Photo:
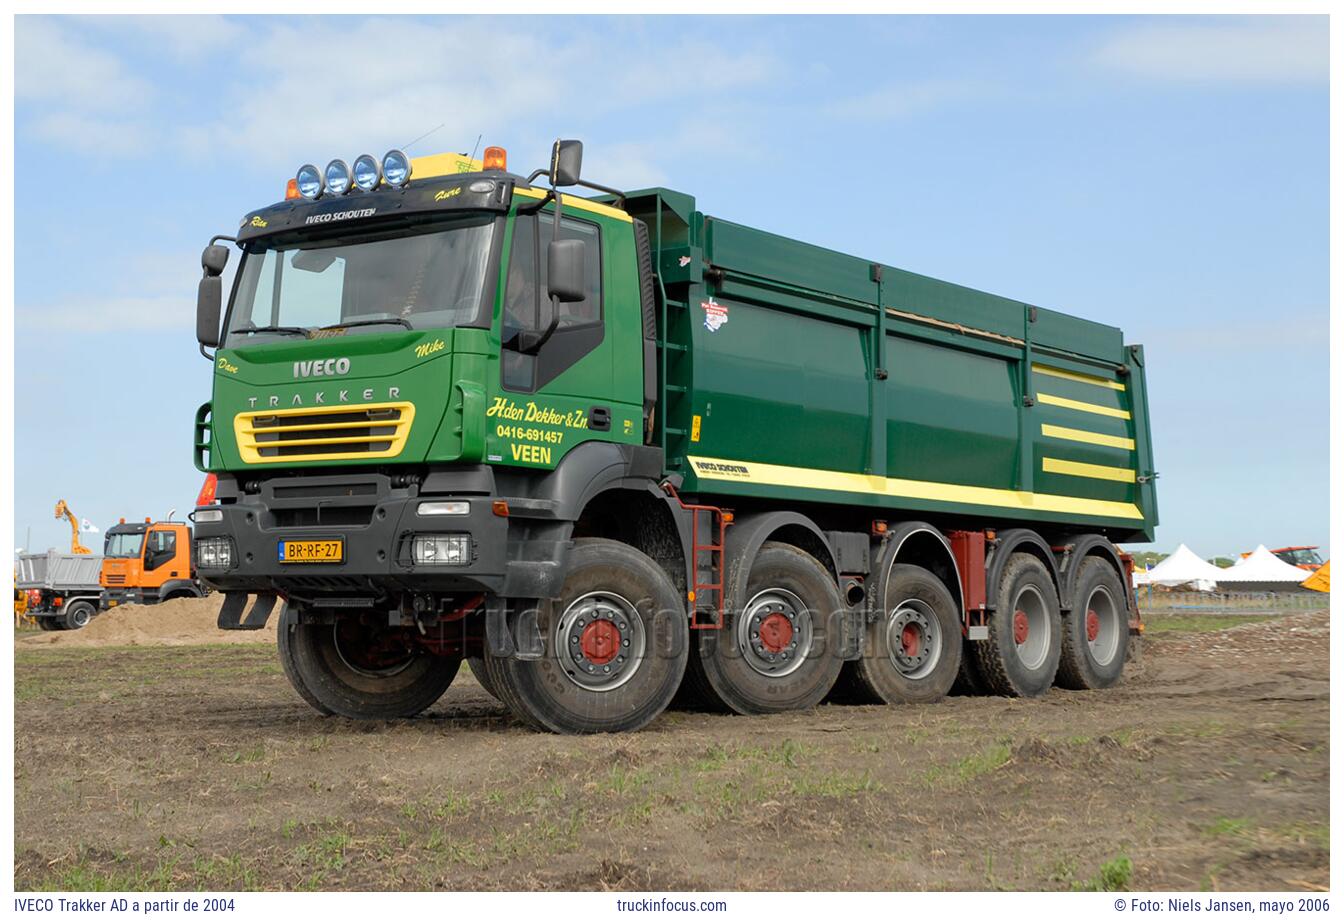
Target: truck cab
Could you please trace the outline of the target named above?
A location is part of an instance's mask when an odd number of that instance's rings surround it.
[[[144,522],[128,523],[123,519],[107,531],[100,577],[103,609],[129,604],[151,604],[176,597],[197,597],[204,593],[195,579],[191,559],[191,528],[180,522],[154,522],[147,517]]]

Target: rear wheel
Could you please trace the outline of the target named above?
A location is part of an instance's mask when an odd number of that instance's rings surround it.
[[[40,630],[45,631],[57,631],[63,629],[56,617],[46,616],[40,616],[35,618]]]
[[[357,719],[387,719],[413,716],[435,703],[452,682],[461,662],[460,656],[432,654],[407,642],[398,632],[365,624],[353,617],[338,617],[334,623],[303,623],[287,610],[278,630],[278,646],[283,670],[302,698],[319,712]]]
[[[541,603],[536,614],[544,652],[539,660],[503,659],[486,654],[486,674],[502,699],[522,720],[535,727],[559,733],[627,732],[643,727],[666,708],[682,679],[688,654],[687,619],[683,601],[665,572],[645,554],[627,545],[607,539],[576,539],[566,579],[558,599]]]
[[[1002,572],[998,588],[996,609],[990,618],[988,639],[974,643],[979,672],[990,692],[1006,696],[1035,697],[1045,693],[1053,682],[1060,659],[1062,625],[1057,594],[1049,572],[1039,559],[1029,553],[1017,553],[1010,557]]]
[[[845,608],[831,576],[815,558],[791,545],[767,541],[753,560],[742,609],[729,614],[723,629],[699,631],[699,663],[709,688],[728,709],[743,714],[762,714],[809,708],[820,703],[835,683],[844,661],[833,650],[835,617]]]
[[[887,580],[884,617],[868,625],[865,651],[856,668],[858,679],[870,693],[887,703],[932,703],[946,696],[957,677],[962,653],[961,625],[955,600],[944,583],[926,569],[911,565],[893,565]]]
[[[1114,568],[1103,559],[1091,556],[1082,562],[1075,582],[1070,614],[1063,617],[1062,648],[1056,683],[1068,689],[1104,689],[1120,681],[1129,645],[1129,628],[1122,584]]]
[[[93,604],[87,600],[80,599],[73,601],[66,605],[60,617],[61,628],[68,629],[81,629],[89,623],[97,611]]]

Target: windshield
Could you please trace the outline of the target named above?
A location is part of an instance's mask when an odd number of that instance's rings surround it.
[[[105,555],[110,557],[139,558],[143,537],[143,533],[115,533],[109,535],[106,542]]]
[[[1315,551],[1311,549],[1299,549],[1277,553],[1280,559],[1294,565],[1318,565],[1322,564],[1322,560],[1319,554]]]
[[[248,253],[243,265],[231,310],[225,348],[290,338],[311,337],[322,327],[351,326],[347,333],[384,332],[396,326],[415,329],[446,328],[475,321],[481,309],[493,234],[493,221],[487,217],[454,224],[451,228],[410,234],[403,230],[378,236],[302,242]]]

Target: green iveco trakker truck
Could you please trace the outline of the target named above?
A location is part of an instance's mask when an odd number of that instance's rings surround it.
[[[1110,326],[950,284],[705,215],[691,196],[662,188],[620,192],[580,178],[581,144],[557,141],[548,166],[525,176],[508,172],[504,150],[409,159],[401,151],[299,169],[282,201],[245,214],[235,237],[218,237],[204,250],[197,337],[214,366],[213,396],[196,417],[196,464],[208,474],[194,514],[196,566],[205,582],[225,594],[221,628],[260,629],[281,599],[278,650],[294,689],[320,713],[376,718],[411,716],[436,702],[466,659],[481,684],[527,724],[560,733],[638,729],[681,695],[742,714],[812,707],[832,692],[893,703],[938,701],[957,683],[973,691],[1033,697],[1050,687],[1103,688],[1119,680],[1138,617],[1118,541],[1150,541],[1157,519],[1143,352]],[[222,304],[228,241],[243,251],[225,310]]]

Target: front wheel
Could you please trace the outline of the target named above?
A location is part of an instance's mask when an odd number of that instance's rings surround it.
[[[324,715],[333,714],[355,719],[388,719],[408,717],[420,713],[438,700],[450,685],[462,662],[459,656],[433,654],[408,642],[399,632],[362,623],[355,617],[337,617],[334,623],[303,623],[287,611],[278,629],[278,648],[283,668],[292,685],[309,705]]]
[[[930,572],[920,566],[892,565],[887,583],[883,617],[867,626],[865,653],[855,668],[861,684],[873,695],[887,703],[932,703],[945,697],[957,678],[962,654],[961,625],[956,603],[945,584]]]
[[[835,685],[844,661],[835,652],[835,631],[843,604],[831,575],[814,557],[791,545],[771,541],[763,545],[752,562],[743,604],[731,613],[722,629],[699,632],[698,665],[705,683],[725,708],[740,714],[765,714],[805,709],[818,705]]]
[[[687,659],[688,629],[685,605],[666,573],[644,553],[627,545],[607,539],[589,538],[575,541],[566,578],[558,598],[541,604],[536,614],[544,651],[540,659],[495,658],[486,650],[486,674],[494,690],[522,720],[535,727],[559,733],[629,732],[643,727],[666,708],[681,682]]]

